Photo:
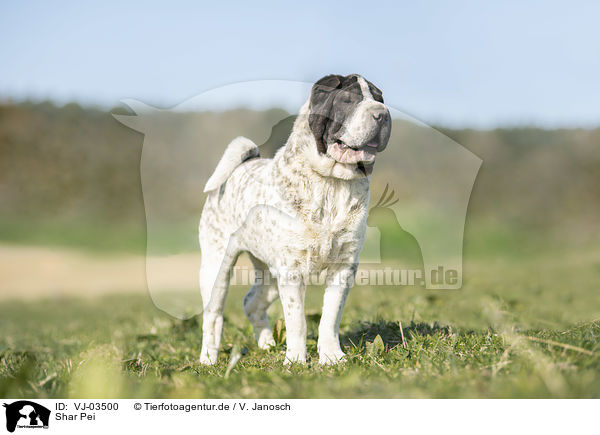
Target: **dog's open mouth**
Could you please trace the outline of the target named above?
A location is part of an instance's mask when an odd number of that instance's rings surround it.
[[[377,152],[378,144],[374,142],[369,142],[359,147],[353,147],[339,140],[328,146],[328,154],[340,163],[352,164],[363,163],[368,165],[374,162]]]

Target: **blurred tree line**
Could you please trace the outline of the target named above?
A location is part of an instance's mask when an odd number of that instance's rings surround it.
[[[111,239],[110,234],[133,234],[143,238],[145,220],[139,169],[144,135],[119,123],[109,112],[93,108],[85,108],[73,103],[59,107],[50,102],[38,103],[0,103],[0,240],[25,240],[35,242],[36,237],[43,239],[42,231],[53,225],[72,232],[88,233],[95,227],[99,235],[96,240],[118,240],[120,235]],[[468,219],[497,225],[514,226],[584,240],[597,236],[600,201],[600,128],[588,129],[499,128],[492,130],[454,129],[440,128],[439,130],[483,159],[483,163],[471,197]],[[195,175],[202,179],[207,179],[230,139],[245,134],[259,144],[263,155],[270,156],[285,140],[291,125],[289,114],[279,109],[260,111],[238,109],[220,113],[205,112],[177,114],[179,121],[170,124],[176,132],[194,128],[200,142],[211,145],[198,147],[206,161]],[[189,198],[196,204],[193,210],[201,210],[203,196],[197,185],[190,184]],[[385,153],[387,159],[394,159],[395,152],[401,145],[393,136]],[[130,114],[126,109],[116,108],[111,113]]]

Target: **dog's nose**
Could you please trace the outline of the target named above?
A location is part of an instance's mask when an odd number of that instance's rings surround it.
[[[382,122],[386,121],[387,119],[388,113],[387,115],[387,110],[383,109],[379,109],[373,113],[373,116],[376,121],[381,123]]]

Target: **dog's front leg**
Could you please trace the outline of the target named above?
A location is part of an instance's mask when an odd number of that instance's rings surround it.
[[[335,364],[344,359],[345,355],[340,346],[339,329],[341,319],[345,303],[350,289],[353,283],[356,270],[356,265],[333,265],[327,275],[327,286],[325,290],[322,314],[319,326],[318,348],[320,364]]]
[[[304,308],[305,293],[306,289],[304,283],[298,283],[280,282],[279,283],[279,293],[284,313],[286,328],[286,341],[287,347],[285,364],[290,364],[294,362],[305,364],[307,356],[306,344],[307,336],[307,329]]]

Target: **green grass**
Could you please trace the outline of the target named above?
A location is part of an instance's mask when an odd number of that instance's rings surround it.
[[[4,217],[0,220],[0,240],[5,243],[38,246],[48,246],[53,247],[58,246],[67,248],[82,249],[95,252],[107,252],[144,253],[146,246],[146,231],[144,222],[127,225],[113,225],[109,222],[99,220],[95,223],[90,219],[56,220],[48,219],[22,219],[14,218],[8,219]]]
[[[120,222],[114,223],[106,219],[48,219],[10,219],[3,217],[0,221],[0,241],[6,243],[37,246],[60,247],[107,254],[122,253],[145,254],[147,238],[146,224],[143,219],[125,224]],[[155,228],[153,234],[153,246],[156,253],[187,252],[199,251],[199,245],[196,237],[198,223],[195,219],[185,222],[180,222]]]
[[[510,260],[485,258],[466,262],[464,288],[455,292],[386,287],[359,287],[352,289],[342,322],[342,339],[348,362],[335,367],[321,367],[317,363],[316,337],[322,289],[310,288],[307,296],[309,365],[285,367],[283,331],[278,334],[278,347],[268,352],[257,349],[250,325],[241,311],[241,299],[246,289],[234,287],[229,296],[219,365],[207,368],[197,364],[201,343],[200,319],[176,320],[156,309],[148,296],[127,294],[85,300],[67,299],[26,302],[5,302],[0,305],[0,397],[209,397],[324,398],[425,397],[448,398],[600,397],[600,320],[600,295],[596,288],[600,278],[597,252],[550,255]],[[226,377],[228,361],[234,346],[248,351]],[[272,324],[283,316],[278,302],[270,310]]]

